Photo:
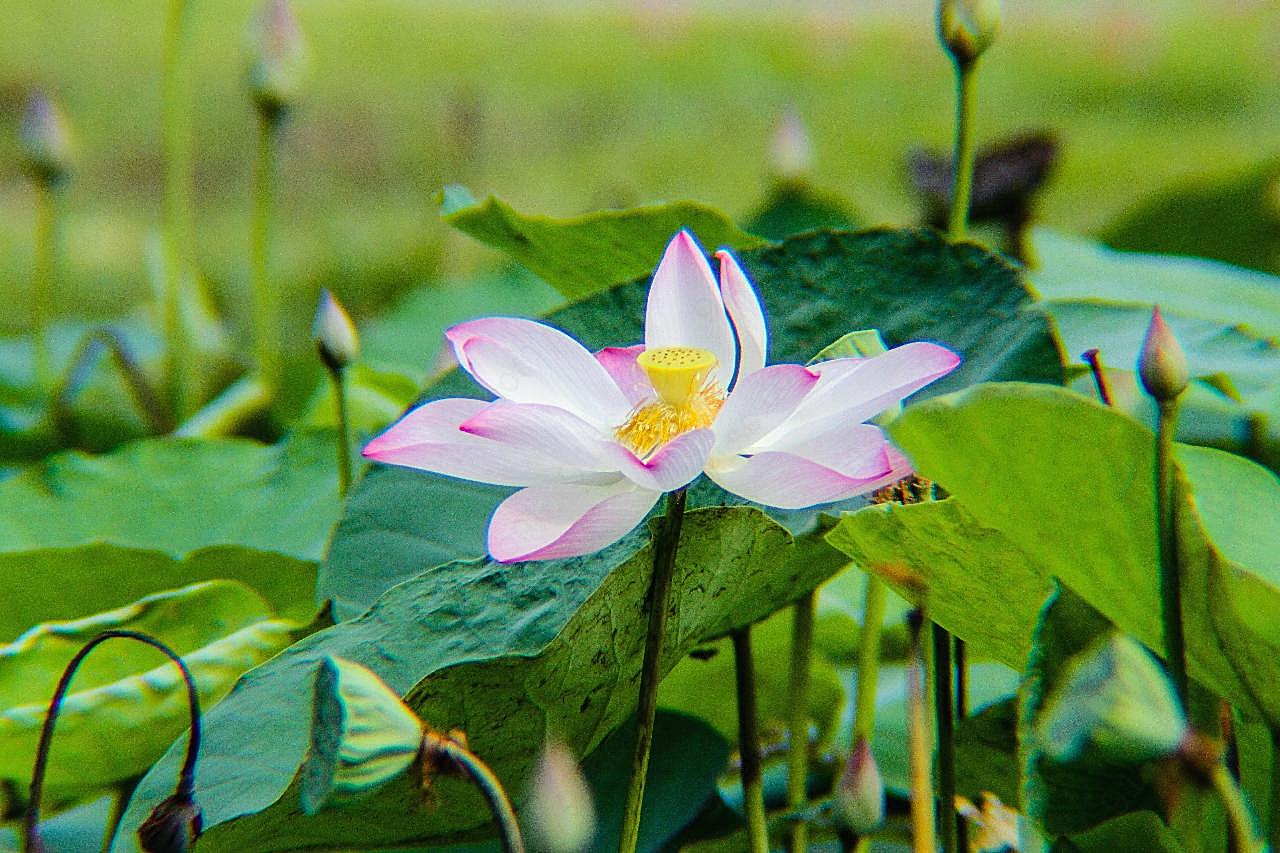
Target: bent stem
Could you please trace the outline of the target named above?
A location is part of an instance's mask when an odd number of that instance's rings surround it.
[[[816,605],[816,591],[810,591],[793,605],[792,641],[789,679],[788,720],[789,741],[787,783],[787,807],[792,814],[798,815],[802,812],[807,800],[808,752],[809,745],[808,720],[810,668]],[[808,826],[804,816],[796,816],[788,828],[787,849],[791,853],[803,853],[808,847]]]
[[[37,386],[41,391],[49,391],[55,382],[48,338],[48,328],[51,321],[55,271],[56,243],[56,188],[52,179],[41,177],[35,180],[36,194],[34,249],[34,262],[31,301],[34,367]]]
[[[264,382],[256,374],[240,378],[175,430],[175,435],[187,437],[212,437],[228,435],[251,417],[266,409],[272,398]]]
[[[192,242],[194,214],[191,186],[192,176],[192,130],[190,74],[188,58],[190,35],[190,18],[186,0],[170,0],[165,44],[162,86],[162,145],[165,163],[162,225],[165,261],[161,311],[167,359],[166,380],[167,397],[173,419],[176,423],[187,416],[190,406],[188,398],[191,355],[184,331],[182,304],[182,280],[193,260]]]
[[[1089,366],[1100,400],[1109,407],[1114,405],[1109,383],[1105,375],[1105,370],[1101,359],[1100,352],[1097,348],[1092,348],[1082,353],[1081,357]]]
[[[504,853],[524,853],[524,843],[516,816],[509,798],[496,774],[461,742],[449,736],[427,730],[424,735],[422,747],[422,757],[425,761],[442,759],[476,786],[488,804],[493,820],[502,840]]]
[[[666,511],[655,542],[653,571],[648,595],[649,621],[642,665],[639,702],[630,780],[623,816],[619,846],[620,853],[634,853],[637,845],[645,783],[653,735],[662,648],[676,556],[686,500],[686,490],[682,488],[667,494]]]
[[[956,62],[956,120],[954,154],[954,178],[951,207],[948,225],[948,236],[953,240],[963,240],[966,235],[972,189],[975,153],[972,131],[972,121],[975,97],[974,62],[962,63]]]
[[[732,632],[735,668],[739,743],[741,758],[741,779],[744,811],[747,823],[749,848],[752,853],[768,853],[768,835],[764,802],[758,727],[755,674],[750,635],[750,626]]]
[[[273,236],[274,204],[280,129],[283,115],[277,110],[260,109],[257,154],[254,181],[254,202],[251,232],[251,276],[250,289],[254,307],[255,352],[257,368],[269,395],[273,396],[277,393],[281,375],[279,348],[279,297],[272,285],[270,274],[270,261]]]
[[[1173,439],[1177,418],[1177,398],[1160,402],[1156,434],[1156,514],[1157,522],[1163,633],[1168,671],[1182,706],[1188,708],[1188,681],[1185,656],[1185,640],[1181,601],[1182,596],[1176,525],[1176,509],[1174,502],[1173,459]]]
[[[47,769],[52,737],[58,715],[73,678],[83,660],[100,644],[112,638],[129,639],[149,645],[164,654],[179,668],[186,687],[191,725],[186,754],[180,773],[175,795],[194,800],[194,776],[201,740],[201,721],[198,695],[193,677],[181,657],[162,642],[146,634],[127,630],[109,630],[96,635],[79,650],[64,669],[49,705],[42,727],[37,747],[28,803],[24,818],[23,853],[38,853],[42,850],[38,830],[43,784]]]
[[[1262,842],[1257,838],[1242,791],[1224,763],[1219,762],[1209,776],[1210,783],[1222,803],[1227,819],[1229,831],[1228,847],[1231,853],[1256,853],[1263,849]]]

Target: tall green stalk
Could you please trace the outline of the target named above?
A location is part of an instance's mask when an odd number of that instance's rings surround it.
[[[793,614],[788,699],[788,723],[789,739],[787,785],[787,806],[793,814],[801,811],[807,803],[809,695],[810,673],[816,605],[816,591],[810,591],[793,605]],[[803,818],[795,818],[788,827],[787,850],[791,853],[802,853],[808,848],[808,824]]]
[[[1158,528],[1163,633],[1169,673],[1183,707],[1188,707],[1188,681],[1185,652],[1186,647],[1182,613],[1181,575],[1178,555],[1172,455],[1178,403],[1176,398],[1158,402],[1158,417],[1156,439],[1156,513]]]
[[[957,853],[960,817],[955,807],[957,786],[956,777],[955,710],[953,691],[954,671],[952,637],[950,633],[935,623],[931,625],[934,655],[933,676],[936,726],[938,738],[939,792],[940,807],[939,827],[944,853]]]
[[[283,113],[277,110],[259,109],[257,156],[254,177],[254,200],[251,233],[251,274],[250,287],[253,306],[255,356],[259,375],[272,397],[277,393],[281,379],[279,339],[280,298],[271,280],[270,266],[274,233],[274,214],[280,131]]]
[[[966,235],[973,181],[975,150],[972,128],[975,97],[975,63],[956,63],[955,65],[957,94],[956,101],[956,121],[954,155],[954,178],[952,200],[948,224],[948,234],[952,240],[963,240]]]
[[[914,611],[909,618],[910,645],[907,670],[907,714],[912,842],[913,853],[936,853],[934,798],[931,761],[932,747],[926,700],[926,679],[925,650],[921,641],[924,619],[921,611]]]
[[[750,853],[768,853],[768,834],[764,801],[758,723],[755,674],[750,635],[750,626],[731,632],[734,653],[739,742],[744,813],[746,818]]]
[[[648,596],[649,620],[642,665],[639,703],[628,793],[624,808],[619,845],[619,853],[634,853],[637,846],[645,783],[652,743],[663,644],[675,563],[686,500],[686,490],[682,488],[667,494],[666,511],[654,545],[653,571]]]
[[[337,434],[336,441],[339,484],[339,496],[345,498],[350,490],[352,480],[351,449],[351,434],[346,393],[345,368],[329,370],[334,393]]]
[[[51,322],[56,260],[57,210],[57,191],[53,181],[42,177],[35,180],[36,198],[34,246],[34,264],[32,284],[32,327],[35,376],[38,387],[43,391],[50,391],[56,382],[49,346],[48,331]]]
[[[183,281],[194,265],[193,237],[194,231],[194,209],[192,193],[192,100],[189,56],[190,18],[187,0],[170,0],[165,44],[162,89],[162,145],[164,157],[164,190],[162,207],[164,256],[164,276],[161,304],[162,321],[166,350],[166,397],[175,422],[183,421],[193,408],[190,392],[191,354],[183,317]]]
[[[855,711],[850,743],[856,744],[863,738],[870,744],[874,728],[879,670],[881,639],[887,600],[887,586],[879,576],[868,573],[864,598],[863,622],[860,637],[855,700]],[[859,838],[855,847],[855,853],[866,853],[870,848],[870,838]]]

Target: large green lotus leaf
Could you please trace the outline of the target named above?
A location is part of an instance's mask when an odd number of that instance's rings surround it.
[[[771,188],[756,210],[747,217],[744,228],[751,233],[776,241],[798,234],[820,229],[851,230],[857,228],[861,219],[844,199],[815,187],[805,180],[781,180]]]
[[[920,393],[920,398],[985,380],[1004,379],[1062,382],[1062,366],[1049,319],[1038,309],[1016,271],[1000,259],[970,244],[953,245],[934,232],[919,230],[878,230],[856,233],[821,232],[792,238],[776,246],[743,252],[740,257],[761,296],[770,327],[769,362],[806,362],[839,335],[851,330],[877,328],[890,346],[923,339],[942,342],[964,355],[960,368]],[[463,482],[420,472],[379,466],[371,470],[352,494],[318,581],[320,597],[333,599],[340,619],[359,614],[390,586],[447,559],[476,557],[484,554],[484,530],[493,508],[510,490]],[[642,279],[600,293],[551,314],[548,321],[576,336],[592,349],[641,341],[648,280]],[[423,397],[482,396],[483,390],[457,370],[431,386]],[[812,526],[814,513],[789,515],[789,528]]]
[[[1041,264],[1029,275],[1037,291],[1048,301],[1091,299],[1134,305],[1160,304],[1162,310],[1176,316],[1218,322],[1225,326],[1238,325],[1268,339],[1280,337],[1280,277],[1198,258],[1118,252],[1086,239],[1066,236],[1046,229],[1036,229],[1033,242]]]
[[[196,581],[223,578],[239,581],[256,589],[279,614],[302,620],[314,614],[313,595],[316,563],[276,553],[235,546],[216,546],[194,550],[180,559],[162,551],[96,542],[84,545],[0,553],[0,582],[5,588],[4,603],[0,610],[0,640],[11,640],[36,621],[73,619],[88,609],[118,607],[160,589],[171,588]]]
[[[1052,586],[1043,568],[1034,565],[1034,559],[998,530],[982,526],[954,497],[942,501],[904,505],[889,502],[845,515],[826,540],[850,557],[857,566],[880,575],[910,602],[926,605],[930,618],[967,642],[976,655],[989,657],[1020,669],[1030,648],[1031,629]],[[915,581],[924,581],[923,591]]]
[[[1084,832],[1055,839],[1049,853],[1111,853],[1122,850],[1128,853],[1183,853],[1184,848],[1174,830],[1153,810],[1147,809],[1121,815]]]
[[[1087,754],[1067,763],[1053,761],[1037,747],[1034,723],[1074,657],[1092,647],[1101,636],[1115,629],[1111,622],[1071,589],[1056,589],[1043,607],[1035,625],[1032,647],[1026,662],[1019,694],[1018,745],[1022,767],[1022,799],[1027,813],[1051,835],[1080,832],[1126,812],[1157,806],[1151,784],[1133,764],[1121,765],[1095,754]]]
[[[406,806],[413,796],[409,788],[392,784],[358,806],[300,819],[294,775],[306,751],[311,683],[317,663],[326,655],[339,655],[372,668],[434,727],[464,729],[474,750],[508,783],[526,778],[544,737],[553,733],[578,755],[587,755],[634,710],[647,617],[644,604],[652,559],[648,531],[640,528],[606,550],[576,559],[505,565],[476,561],[446,564],[392,588],[368,613],[307,637],[270,663],[248,674],[231,696],[208,716],[199,795],[205,808],[208,849],[284,850],[309,844],[373,846],[418,838],[447,839],[476,828],[484,819],[481,804],[469,790],[438,780],[439,807],[424,813]],[[756,508],[735,507],[692,510],[687,514],[679,552],[662,671],[668,672],[696,645],[757,620],[821,582],[835,567],[789,560],[791,535]],[[148,809],[164,796],[179,757],[175,749],[143,781],[126,818],[121,845]]]
[[[291,643],[298,623],[272,618],[267,604],[248,587],[229,581],[215,581],[150,596],[126,607],[78,620],[39,625],[0,650],[0,778],[20,786],[28,780],[47,706],[63,667],[87,640],[104,629],[142,630],[171,645],[191,669],[205,708],[222,698],[241,674]],[[143,773],[189,725],[185,688],[176,667],[140,644],[112,639],[109,647],[93,654],[61,707],[46,781],[54,802],[81,796]]]
[[[198,549],[218,545],[238,545],[307,560],[319,560],[339,509],[331,436],[302,433],[271,447],[247,439],[154,439],[135,442],[102,457],[73,452],[57,454],[0,485],[0,553],[82,545],[100,541],[129,547],[159,550],[180,557]]]
[[[1168,187],[1140,200],[1102,230],[1101,240],[1117,249],[1211,258],[1251,268],[1280,274],[1280,207],[1277,203],[1277,187],[1280,183],[1280,159],[1272,158],[1233,173],[1199,177]]]
[[[524,214],[492,196],[479,203],[463,187],[451,186],[444,191],[441,215],[448,224],[518,261],[570,299],[580,299],[619,283],[652,273],[672,235],[687,227],[709,248],[727,247],[740,250],[762,245],[767,241],[739,230],[726,215],[708,206],[686,201],[650,205],[621,210],[604,210],[564,219]]]
[[[914,407],[888,428],[922,473],[944,485],[980,525],[996,530],[1027,555],[1026,575],[1056,576],[1119,627],[1155,649],[1161,650],[1153,488],[1154,451],[1151,433],[1130,418],[1066,390],[1026,384],[987,385]],[[1279,693],[1248,689],[1249,682],[1270,683],[1276,670],[1270,665],[1255,671],[1253,661],[1274,643],[1274,630],[1261,625],[1235,638],[1222,622],[1240,608],[1219,612],[1213,600],[1248,588],[1268,597],[1276,595],[1277,570],[1268,548],[1277,548],[1275,532],[1255,533],[1240,527],[1256,516],[1226,510],[1226,502],[1250,493],[1263,506],[1274,506],[1280,486],[1273,475],[1250,462],[1217,451],[1179,446],[1176,458],[1188,465],[1179,494],[1181,552],[1184,563],[1184,608],[1190,672],[1197,680],[1244,707],[1277,718]],[[1196,508],[1199,502],[1215,508],[1205,523]],[[987,566],[978,563],[971,570],[980,574]],[[1244,640],[1268,640],[1262,647]]]

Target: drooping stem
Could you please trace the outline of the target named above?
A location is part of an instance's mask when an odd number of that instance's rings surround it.
[[[212,437],[228,435],[251,417],[265,409],[272,401],[266,386],[257,375],[249,375],[241,378],[225,389],[222,393],[177,427],[174,434],[186,437]]]
[[[931,760],[932,749],[928,711],[926,705],[926,672],[921,635],[924,623],[923,614],[917,610],[909,615],[910,644],[907,671],[907,711],[912,837],[913,853],[936,853],[935,823]]]
[[[55,383],[52,359],[49,348],[48,329],[51,322],[56,260],[56,188],[52,179],[40,177],[35,180],[36,197],[34,247],[34,264],[31,296],[33,349],[36,384],[43,391],[49,391]]]
[[[794,814],[801,812],[807,801],[808,753],[809,749],[809,687],[814,625],[816,612],[816,592],[811,591],[793,604],[793,615],[788,697],[788,723],[789,739],[787,785],[787,808]],[[803,818],[795,818],[788,827],[787,850],[791,853],[803,853],[808,847],[808,824]]]
[[[339,496],[345,498],[350,489],[352,478],[350,445],[351,440],[346,392],[345,369],[340,366],[328,370],[333,387],[336,412],[336,443],[339,484]]]
[[[887,600],[887,586],[879,576],[867,573],[862,626],[860,635],[859,654],[856,680],[855,711],[850,743],[857,744],[861,738],[871,742],[874,729],[879,671],[881,639]],[[870,848],[870,839],[863,837],[857,840],[854,849],[858,853],[866,853]]]
[[[422,756],[437,759],[443,759],[474,784],[486,800],[496,827],[502,840],[504,853],[524,853],[524,843],[516,816],[509,798],[496,774],[477,756],[468,749],[465,744],[451,737],[430,731],[424,734]]]
[[[687,494],[683,488],[667,494],[665,515],[655,541],[653,570],[648,596],[649,619],[641,675],[640,693],[629,786],[623,816],[619,846],[620,853],[634,853],[637,845],[646,777],[653,735],[662,649],[675,563]]]
[[[1255,832],[1242,791],[1224,763],[1220,762],[1210,775],[1210,783],[1222,803],[1228,822],[1228,846],[1231,853],[1257,853],[1264,848]]]
[[[278,152],[282,114],[279,110],[259,109],[259,128],[253,193],[254,201],[251,231],[251,275],[250,288],[254,310],[254,340],[257,369],[269,393],[274,396],[277,392],[281,376],[280,364],[279,329],[280,302],[278,294],[271,281],[270,266],[274,227],[274,208]]]
[[[732,632],[735,667],[739,742],[744,811],[747,824],[749,850],[753,853],[768,853],[768,836],[763,791],[756,696],[756,685],[749,626]]]
[[[954,147],[954,180],[947,235],[953,240],[963,240],[966,235],[972,189],[975,154],[972,126],[975,96],[975,63],[955,62],[957,92],[956,103],[956,123]]]
[[[1098,349],[1093,348],[1082,353],[1081,357],[1089,366],[1100,399],[1107,406],[1114,406],[1113,398]]]
[[[99,357],[104,349],[108,352],[138,411],[147,421],[150,430],[155,433],[165,432],[170,426],[166,411],[158,399],[148,377],[122,337],[110,328],[100,328],[86,335],[75,352],[63,376],[52,389],[50,412],[56,427],[69,444],[72,439],[65,428],[70,421],[72,405],[89,380]]]
[[[161,309],[167,361],[166,386],[168,402],[175,422],[185,418],[191,406],[188,396],[190,389],[191,356],[183,322],[183,280],[193,263],[194,209],[192,195],[192,101],[189,56],[190,18],[187,0],[170,0],[165,43],[162,88],[162,145],[165,163],[163,206],[164,277]]]
[[[1185,642],[1181,601],[1182,596],[1179,559],[1177,549],[1176,508],[1174,504],[1173,454],[1173,439],[1177,418],[1177,398],[1160,402],[1156,434],[1156,463],[1155,478],[1163,633],[1168,671],[1183,707],[1188,707],[1188,683],[1185,655]]]
[[[52,739],[57,717],[76,671],[87,655],[101,643],[115,638],[136,640],[157,649],[177,665],[185,682],[191,725],[186,754],[179,776],[176,794],[194,799],[194,777],[201,739],[201,723],[198,694],[193,677],[181,657],[161,641],[142,633],[125,630],[109,630],[96,635],[79,650],[65,668],[56,687],[43,723],[37,748],[27,808],[24,817],[23,853],[38,853],[41,849],[38,836],[39,812]]]
[[[933,639],[934,663],[932,670],[938,747],[940,818],[940,830],[944,853],[958,853],[958,814],[955,808],[956,786],[955,707],[953,693],[954,674],[952,636],[947,630],[935,623],[930,626]]]

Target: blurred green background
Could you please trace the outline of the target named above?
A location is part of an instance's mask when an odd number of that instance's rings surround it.
[[[914,146],[946,147],[952,128],[952,71],[935,43],[931,0],[790,2],[427,2],[423,0],[295,0],[295,10],[310,47],[311,73],[287,133],[276,269],[294,310],[307,310],[319,286],[335,288],[361,318],[415,284],[469,272],[494,256],[439,222],[434,197],[444,183],[465,183],[478,196],[491,192],[530,212],[558,215],[655,200],[697,198],[743,218],[768,186],[770,139],[782,113],[793,106],[811,133],[815,182],[850,199],[868,223],[913,221],[918,213],[905,181],[904,155]],[[1270,0],[1169,0],[1145,3],[1072,0],[1008,0],[1003,35],[982,63],[977,127],[980,141],[1032,126],[1057,129],[1065,147],[1042,206],[1044,221],[1074,232],[1096,232],[1144,195],[1179,179],[1233,173],[1280,152],[1280,5]],[[0,313],[0,332],[26,328],[32,193],[18,161],[13,133],[28,89],[43,86],[63,104],[74,129],[78,157],[67,195],[63,271],[70,281],[58,298],[58,312],[85,317],[113,316],[148,297],[141,246],[160,221],[159,73],[166,3],[150,0],[0,0],[0,119],[0,295],[13,310]],[[255,118],[243,85],[247,26],[256,0],[194,0],[198,258],[233,326],[245,329],[249,198]]]

